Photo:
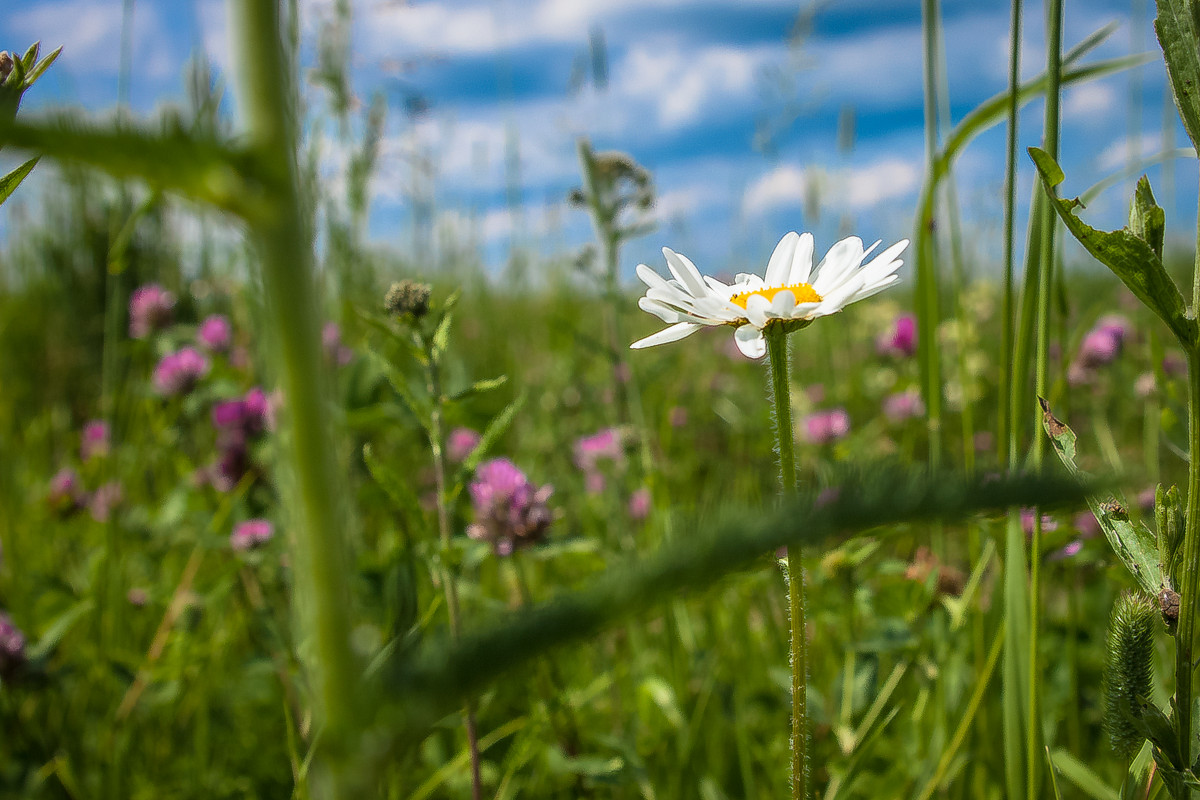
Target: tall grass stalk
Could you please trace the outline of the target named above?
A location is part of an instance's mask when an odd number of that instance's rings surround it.
[[[1027,741],[1028,797],[1036,797],[1042,761],[1039,752],[1041,735],[1038,667],[1041,585],[1041,548],[1042,530],[1041,515],[1035,511],[1030,560],[1030,600],[1028,730]],[[1047,202],[1044,207],[1040,232],[1039,253],[1035,384],[1037,396],[1046,396],[1049,367],[1050,299],[1054,262],[1054,246],[1057,228],[1053,210]],[[1057,159],[1059,146],[1061,62],[1063,9],[1062,0],[1050,0],[1047,4],[1047,87],[1045,104],[1044,141],[1047,152]],[[1035,434],[1031,461],[1036,469],[1042,468],[1046,438]],[[1036,427],[1040,411],[1033,403]]]
[[[932,235],[936,203],[931,203],[929,215],[918,216],[916,236],[917,281],[915,301],[918,323],[918,348],[923,397],[927,412],[930,466],[937,468],[941,459],[941,379],[937,335],[940,318],[936,237]],[[925,150],[927,169],[932,171],[938,154],[937,97],[938,78],[937,22],[940,17],[940,3],[936,0],[922,0]]]
[[[1040,514],[1035,508],[1030,552],[1028,674],[1027,724],[1026,743],[1027,798],[1037,797],[1042,773],[1040,707],[1040,681],[1038,677],[1040,630],[1042,523]],[[1035,379],[1036,395],[1046,397],[1049,367],[1050,297],[1054,267],[1054,246],[1057,228],[1054,209],[1045,202],[1040,230],[1037,302],[1037,326]],[[1044,121],[1044,148],[1057,160],[1059,146],[1060,100],[1063,7],[1062,0],[1048,0],[1046,11],[1047,49],[1047,85]],[[1035,469],[1042,468],[1046,438],[1035,434],[1032,452],[1032,464]],[[1030,403],[1034,410],[1036,431],[1041,412],[1036,403]]]
[[[245,141],[266,173],[277,182],[272,209],[252,224],[249,233],[259,252],[267,318],[277,350],[278,378],[287,407],[281,430],[291,474],[289,503],[294,520],[297,584],[294,595],[302,609],[301,626],[313,643],[316,705],[322,726],[322,755],[316,763],[320,777],[326,778],[317,795],[340,799],[350,797],[354,779],[352,761],[358,749],[360,668],[351,648],[350,561],[345,532],[348,518],[338,499],[346,496],[343,472],[337,469],[328,416],[312,249],[313,237],[305,222],[297,171],[297,122],[289,103],[293,82],[286,67],[279,7],[275,0],[229,0],[234,52],[239,56],[238,101],[246,124]]]
[[[805,800],[809,795],[808,783],[810,774],[808,742],[807,700],[808,654],[804,589],[803,552],[798,543],[788,547],[786,561],[789,599],[792,706],[791,742],[792,760],[792,800]],[[764,328],[770,370],[780,471],[781,495],[785,502],[794,497],[797,493],[787,334],[780,323]]]
[[[1019,112],[1020,61],[1022,16],[1022,0],[1012,0],[1010,16],[1009,92],[1007,100],[1007,115],[1003,231],[1003,287],[1001,354],[1001,364],[1014,364],[1015,332],[1015,298],[1014,277],[1015,247],[1016,169]],[[999,463],[1011,468],[1013,464],[1012,455],[1016,449],[1016,435],[1009,425],[1010,384],[1011,376],[1009,370],[1001,369],[998,375],[998,391],[997,442]]]

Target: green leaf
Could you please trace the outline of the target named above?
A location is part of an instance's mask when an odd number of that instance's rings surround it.
[[[477,381],[467,388],[453,394],[448,398],[450,402],[455,402],[496,389],[503,385],[507,382],[507,376],[502,375],[494,378],[481,380]]]
[[[1163,54],[1176,105],[1184,125],[1194,145],[1200,148],[1200,56],[1197,46],[1197,30],[1191,7],[1194,0],[1157,0],[1157,14],[1154,25]]]
[[[368,360],[384,375],[406,407],[426,431],[430,431],[430,421],[432,414],[431,401],[426,397],[417,395],[410,389],[408,377],[393,365],[388,359],[372,348],[367,347]]]
[[[90,598],[80,601],[58,616],[50,625],[38,641],[27,650],[27,657],[31,660],[39,660],[47,656],[62,640],[74,625],[94,608],[94,603]]]
[[[1157,537],[1141,524],[1134,525],[1129,518],[1125,504],[1115,498],[1102,502],[1094,496],[1087,496],[1087,503],[1101,527],[1113,550],[1145,591],[1155,597],[1167,583],[1159,554]],[[1072,430],[1054,416],[1047,401],[1039,396],[1043,414],[1043,425],[1060,459],[1072,474],[1084,479],[1091,477],[1076,467],[1076,436]]]
[[[97,168],[117,178],[142,180],[155,188],[208,204],[248,219],[260,219],[270,215],[274,198],[284,191],[281,181],[269,177],[252,152],[232,147],[215,139],[193,135],[177,117],[163,119],[158,131],[122,122],[103,124],[88,120],[76,114],[59,114],[36,122],[0,119],[0,144],[40,153],[60,161]]]
[[[1137,183],[1133,201],[1131,205],[1129,230],[1139,238],[1148,243],[1161,262],[1162,257],[1165,229],[1165,215],[1163,209],[1157,205],[1147,177],[1143,175]]]
[[[724,524],[702,527],[648,555],[643,554],[612,567],[581,590],[562,593],[543,603],[489,619],[475,620],[474,628],[455,640],[443,638],[397,660],[381,676],[381,686],[394,694],[397,734],[422,737],[428,725],[512,670],[561,645],[592,639],[604,629],[663,600],[678,598],[684,591],[714,586],[723,575],[764,565],[767,555],[784,545],[817,547],[838,534],[934,518],[960,520],[972,513],[1024,505],[1046,507],[1078,502],[1088,489],[1071,477],[1049,473],[980,477],[915,472],[910,468],[875,466],[841,483],[837,497],[819,506],[815,490],[770,514],[732,513]]]
[[[1063,179],[1063,172],[1048,154],[1037,148],[1030,148],[1029,152],[1041,177],[1046,195],[1070,232],[1094,257],[1113,271],[1132,292],[1167,324],[1186,349],[1192,349],[1197,341],[1197,322],[1188,317],[1183,297],[1150,244],[1127,229],[1110,232],[1099,231],[1087,225],[1074,212],[1079,200],[1062,200],[1055,196],[1054,189]]]
[[[20,184],[31,172],[38,162],[40,158],[33,158],[16,168],[0,179],[0,204],[3,204],[12,194]]]
[[[385,463],[376,455],[373,447],[369,443],[363,446],[363,459],[372,477],[379,486],[383,488],[399,509],[406,513],[419,512],[420,508],[419,500],[407,482],[402,478],[398,472]]]
[[[40,48],[40,41],[37,41],[28,48],[26,52],[19,60],[24,71],[30,70],[36,61]]]
[[[470,476],[482,460],[510,426],[517,413],[524,404],[526,396],[523,391],[518,397],[490,421],[481,436],[478,444],[464,461],[454,479],[453,485],[449,493],[451,501],[456,498]]]
[[[1087,796],[1096,800],[1119,800],[1119,794],[1092,770],[1069,752],[1063,749],[1058,749],[1052,754],[1047,756],[1051,761],[1051,766],[1059,772],[1072,784]]]
[[[40,61],[30,69],[27,68],[27,74],[24,81],[24,88],[28,88],[34,84],[57,59],[63,50],[62,45]]]

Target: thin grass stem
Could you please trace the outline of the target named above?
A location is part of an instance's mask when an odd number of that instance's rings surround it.
[[[1042,538],[1041,513],[1035,509],[1030,557],[1029,608],[1030,618],[1028,652],[1029,671],[1026,744],[1027,798],[1038,797],[1042,773],[1040,709],[1040,681],[1037,677],[1039,664]],[[1050,297],[1054,268],[1056,227],[1054,211],[1049,203],[1044,203],[1040,233],[1037,300],[1035,387],[1038,397],[1046,397],[1049,371]],[[1057,160],[1059,147],[1059,106],[1062,69],[1062,0],[1049,0],[1047,4],[1047,86],[1045,103],[1044,141],[1046,151]],[[1032,461],[1034,470],[1042,467],[1046,437],[1034,435]]]

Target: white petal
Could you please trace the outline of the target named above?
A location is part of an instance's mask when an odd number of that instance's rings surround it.
[[[862,239],[852,236],[839,241],[830,249],[817,267],[817,278],[813,285],[814,289],[820,294],[824,294],[817,286],[817,281],[830,288],[834,287],[846,273],[856,268],[861,262],[863,255]]]
[[[806,232],[800,236],[792,261],[790,273],[786,281],[787,286],[808,282],[812,269],[812,258],[814,247],[814,240],[812,234]]]
[[[709,292],[699,272],[690,260],[664,246],[663,251],[670,270],[677,280],[693,295],[698,297],[707,295]]]
[[[727,296],[730,292],[730,287],[724,283],[712,277],[705,275],[703,279],[710,289],[722,296]]]
[[[796,319],[807,319],[814,316],[812,312],[823,304],[817,302],[797,304],[791,313],[791,318]]]
[[[761,328],[765,326],[768,320],[768,313],[771,308],[771,303],[763,296],[758,294],[754,294],[747,297],[746,317],[754,326]]]
[[[765,341],[761,331],[752,325],[743,325],[735,330],[735,343],[740,351],[750,359],[761,359],[766,353]]]
[[[763,280],[755,274],[751,273],[738,273],[735,277],[733,288],[739,291],[753,290],[764,286]]]
[[[870,283],[875,276],[892,273],[896,271],[904,263],[896,258],[909,244],[908,240],[902,240],[888,248],[861,268],[867,275],[866,282]]]
[[[667,280],[663,278],[651,268],[644,264],[639,264],[636,269],[637,276],[650,288],[660,288],[668,286]]]
[[[631,349],[640,349],[676,341],[688,336],[703,326],[697,323],[685,322],[680,322],[631,344]]]
[[[764,283],[768,286],[776,287],[785,285],[789,274],[799,238],[798,233],[790,232],[779,241],[771,256],[764,277]]]
[[[794,293],[790,290],[785,290],[777,293],[774,298],[771,304],[771,316],[783,319],[790,318],[796,305],[796,298]]]
[[[658,317],[664,322],[671,324],[683,321],[686,319],[685,315],[674,309],[656,300],[647,297],[643,297],[638,300],[639,308]]]

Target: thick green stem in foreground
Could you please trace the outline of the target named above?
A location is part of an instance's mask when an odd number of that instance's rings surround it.
[[[1193,649],[1197,608],[1197,594],[1200,589],[1200,474],[1200,349],[1194,348],[1188,352],[1188,396],[1189,466],[1186,523],[1183,547],[1180,612],[1176,642],[1176,704],[1179,711],[1177,725],[1179,749],[1188,764],[1192,763],[1192,732],[1190,711],[1193,700]]]
[[[303,218],[296,164],[296,127],[287,98],[293,82],[285,69],[278,4],[273,0],[233,0],[229,3],[238,67],[239,106],[246,126],[245,145],[255,153],[262,172],[273,179],[272,212],[255,221],[249,232],[260,257],[268,320],[277,349],[278,381],[287,405],[280,434],[287,447],[288,495],[286,502],[292,515],[296,561],[295,600],[302,605],[304,634],[313,643],[314,691],[322,733],[318,767],[329,780],[321,785],[320,797],[349,798],[355,778],[351,759],[359,752],[358,688],[362,673],[352,651],[347,526],[339,498],[345,497],[343,472],[337,470],[324,389],[326,377],[322,362],[319,315],[312,257],[312,235]]]
[[[791,734],[792,756],[792,800],[805,800],[808,796],[809,761],[806,687],[808,666],[802,549],[797,545],[787,549],[787,571],[791,628],[790,653],[792,684],[792,719]],[[793,430],[791,411],[787,334],[782,325],[774,324],[764,330],[770,368],[781,476],[781,494],[785,499],[793,497],[797,491]]]

